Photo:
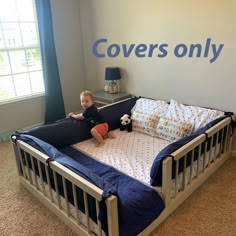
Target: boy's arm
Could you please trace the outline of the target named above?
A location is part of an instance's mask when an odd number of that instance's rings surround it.
[[[69,113],[69,117],[70,117],[81,120],[85,119],[85,118],[82,113],[79,114]]]

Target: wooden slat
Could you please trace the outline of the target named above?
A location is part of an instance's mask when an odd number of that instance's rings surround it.
[[[32,167],[34,178],[36,188],[39,190],[38,179],[37,178],[36,171],[34,163],[34,159],[32,155],[30,155],[31,163],[32,163]]]
[[[58,184],[56,173],[53,169],[53,173],[54,183],[55,187],[57,196],[57,204],[59,209],[63,208],[61,206],[61,202],[59,193]]]
[[[183,170],[183,175],[182,188],[183,192],[185,190],[186,180],[186,171],[187,157],[187,153],[184,157]]]
[[[213,138],[214,136],[211,137],[210,146],[209,153],[208,166],[209,167],[211,163],[212,156],[213,142]]]
[[[39,171],[40,178],[42,187],[42,191],[45,196],[46,196],[45,185],[44,184],[42,170],[41,165],[39,160],[37,158],[37,164]]]
[[[205,143],[204,149],[203,162],[203,168],[202,173],[204,173],[206,166],[206,162],[207,148],[207,140]]]
[[[216,137],[215,150],[214,154],[213,163],[216,159],[217,155],[217,147],[220,145],[218,144],[219,138],[219,132],[217,132]]]
[[[224,141],[224,153],[225,153],[227,149],[228,138],[229,124],[226,129],[226,133]]]
[[[200,164],[201,154],[201,143],[198,147],[198,152],[197,165],[197,171],[196,176],[198,179],[199,171]]]
[[[55,171],[61,175],[62,175],[68,180],[73,183],[77,186],[85,191],[90,195],[96,199],[100,201],[102,198],[103,190],[99,188],[95,185],[86,180],[75,173],[62,165],[59,163],[55,161],[51,161],[50,164],[51,169],[55,170]]]
[[[178,177],[179,173],[178,175],[179,169],[179,160],[176,160],[176,164],[175,177],[175,198],[177,196],[178,190],[178,183],[179,175]]]
[[[33,184],[31,172],[29,166],[29,164],[27,156],[25,152],[23,152],[24,157],[26,161],[26,165],[29,178],[30,184]]]
[[[46,174],[47,182],[49,190],[49,195],[51,202],[55,202],[53,200],[52,190],[51,187],[51,183],[50,179],[49,174],[48,166],[45,166]]]
[[[81,224],[81,222],[79,216],[78,201],[77,197],[76,186],[72,183],[73,196],[74,202],[75,212],[76,220],[77,224]]]
[[[87,231],[89,235],[91,232],[89,217],[89,212],[88,203],[87,194],[84,190],[83,192],[83,196],[85,209],[86,219],[86,221]]]
[[[99,201],[97,199],[96,201],[96,209],[97,219],[98,231],[98,235],[101,236],[102,236],[102,232],[101,221],[99,219],[100,209],[99,205]]]
[[[62,176],[63,187],[64,197],[66,205],[66,211],[68,218],[70,215],[70,211],[69,207],[68,194],[67,190],[66,181],[64,177]]]
[[[224,132],[224,131],[222,128],[221,132],[222,132],[220,144],[220,156],[222,154],[224,146],[223,148],[223,144]]]
[[[189,184],[191,184],[193,176],[193,172],[194,162],[194,148],[191,153],[191,158],[190,173],[190,177]]]
[[[26,177],[25,168],[23,162],[22,154],[21,153],[19,148],[20,157],[21,169],[22,167],[23,176],[26,180],[27,178]]]

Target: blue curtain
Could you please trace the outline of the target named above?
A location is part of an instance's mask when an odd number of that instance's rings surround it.
[[[45,123],[50,123],[56,120],[61,119],[65,117],[65,111],[63,98],[58,67],[55,47],[54,40],[53,28],[51,8],[50,0],[35,0],[39,31],[42,59],[45,88],[46,111],[45,114]]]

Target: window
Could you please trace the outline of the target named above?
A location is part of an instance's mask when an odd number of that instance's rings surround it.
[[[34,0],[0,0],[0,103],[4,103],[9,101],[16,100],[36,95],[44,92],[44,87],[41,56],[35,8]]]

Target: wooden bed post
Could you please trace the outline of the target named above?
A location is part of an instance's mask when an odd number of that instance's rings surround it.
[[[11,141],[15,156],[16,163],[18,172],[19,177],[20,176],[22,176],[22,173],[20,163],[20,158],[19,154],[20,156],[19,150],[16,143],[16,138],[14,135],[12,138],[13,140]]]
[[[117,197],[113,195],[106,199],[107,211],[108,230],[108,235],[111,236],[117,236],[119,235],[118,220],[118,210]]]
[[[229,147],[228,145],[228,151],[231,152],[232,150],[232,145],[234,133],[231,134],[233,135],[229,137],[229,142],[228,140],[229,144],[228,142]],[[230,129],[229,134],[232,132],[234,132],[233,127],[232,128],[231,124],[229,124]],[[231,117],[234,122],[235,122],[236,118],[236,115],[232,115]],[[231,158],[231,155],[230,156]]]
[[[162,194],[164,202],[166,207],[170,204],[171,198],[172,181],[171,180],[172,174],[171,176],[172,170],[172,158],[170,157],[168,157],[163,160],[163,167],[162,172],[163,170],[162,177]]]

